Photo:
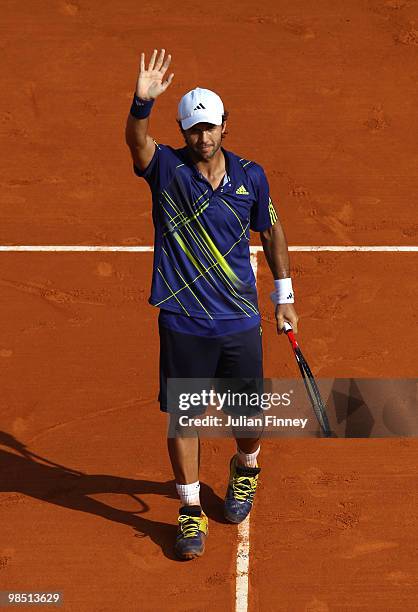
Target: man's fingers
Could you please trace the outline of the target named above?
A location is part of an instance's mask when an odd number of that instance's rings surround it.
[[[160,71],[162,76],[163,77],[169,66],[171,61],[171,56],[172,55],[168,54],[162,67]]]
[[[158,50],[154,49],[149,62],[147,70],[150,71],[158,71],[161,73],[161,77],[163,77],[169,66],[171,61],[171,55],[167,55],[165,58],[165,49],[161,49],[160,53],[158,54]],[[145,63],[145,54],[141,52],[140,61],[140,73],[146,72]]]
[[[276,320],[276,324],[277,332],[278,334],[282,334],[284,331],[284,327],[283,329],[284,322],[282,321]]]
[[[283,333],[284,318],[283,314],[279,311],[279,305],[276,305],[275,313],[276,321],[277,333],[279,334]]]
[[[284,321],[290,324],[294,333],[297,333],[298,331],[298,318],[295,314],[295,316],[289,315],[285,315],[284,317]]]
[[[160,70],[163,63],[165,53],[165,49],[161,49],[161,51],[157,61],[154,67],[154,69],[158,71]]]
[[[148,70],[150,71],[154,69],[154,66],[157,54],[157,49],[154,49],[148,66]]]
[[[170,85],[174,77],[174,73],[171,73],[168,78],[162,83],[162,86],[164,90]]]
[[[277,323],[277,329],[278,333],[282,333],[284,324],[286,322],[290,324],[294,332],[297,333],[298,329],[298,316],[293,305],[294,304],[277,304],[275,310],[275,315]]]

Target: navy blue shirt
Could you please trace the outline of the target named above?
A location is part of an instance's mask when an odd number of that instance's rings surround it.
[[[259,232],[269,228],[278,218],[270,197],[268,182],[261,166],[222,149],[225,157],[228,181],[214,190],[208,181],[200,174],[188,155],[187,148],[177,149],[157,144],[153,159],[144,171],[134,168],[136,174],[146,179],[151,189],[153,202],[152,213],[155,232],[153,273],[150,303],[173,313],[179,313],[187,317],[210,320],[225,319],[248,319],[259,316],[255,279],[250,262],[249,239],[249,229]]]
[[[247,331],[256,326],[261,326],[261,318],[259,314],[249,318],[229,319],[212,319],[194,318],[188,317],[179,313],[174,313],[164,309],[160,309],[159,318],[159,324],[164,327],[183,334],[189,334],[213,338]]]

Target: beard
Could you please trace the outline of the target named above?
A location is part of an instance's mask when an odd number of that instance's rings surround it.
[[[185,136],[185,142],[195,162],[204,161],[210,161],[216,154],[219,150],[221,146],[222,142],[222,138],[217,141],[212,143],[205,149],[201,149],[198,144],[192,145]]]

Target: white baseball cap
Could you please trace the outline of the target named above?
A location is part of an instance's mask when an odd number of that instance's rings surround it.
[[[197,87],[187,93],[182,97],[178,106],[178,119],[181,123],[182,129],[188,129],[194,125],[201,122],[217,125],[221,125],[224,112],[224,106],[220,97],[214,92],[210,90]]]

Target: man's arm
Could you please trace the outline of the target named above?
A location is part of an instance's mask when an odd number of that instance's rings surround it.
[[[290,268],[287,241],[279,219],[272,226],[260,233],[260,237],[266,259],[275,280],[290,278]],[[283,332],[283,326],[285,321],[289,322],[292,326],[295,332],[297,332],[298,317],[295,310],[293,303],[280,303],[276,305],[275,314],[279,333]]]
[[[125,132],[126,142],[130,149],[133,161],[135,165],[138,169],[143,170],[148,166],[155,152],[155,144],[152,138],[148,133],[149,119],[149,115],[153,101],[162,93],[166,90],[173,80],[174,74],[170,74],[167,79],[163,81],[164,76],[171,62],[171,55],[168,54],[164,62],[165,50],[162,49],[157,60],[157,50],[153,51],[147,70],[145,68],[145,55],[141,52],[140,69],[136,86],[135,99],[133,106],[135,114],[142,117],[134,116],[131,111],[128,117]]]

